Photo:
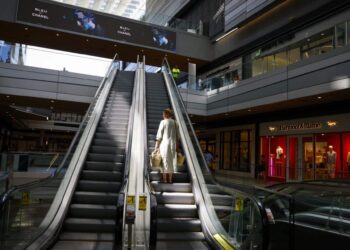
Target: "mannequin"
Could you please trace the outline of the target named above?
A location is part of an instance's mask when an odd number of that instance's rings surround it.
[[[283,153],[283,148],[282,147],[278,145],[276,149],[276,159],[282,159]]]
[[[333,150],[333,146],[331,145],[330,144],[329,149],[327,152],[327,166],[329,173],[329,178],[334,178],[335,176],[336,157],[337,155],[335,151]]]

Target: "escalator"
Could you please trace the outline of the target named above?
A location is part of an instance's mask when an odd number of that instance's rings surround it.
[[[118,194],[122,184],[124,168],[127,134],[133,86],[134,72],[119,72],[110,91],[108,98],[90,148],[71,203],[60,234],[52,249],[73,249],[77,248],[90,249],[113,249],[115,226],[116,206]]]
[[[29,231],[23,231],[25,237],[17,238],[14,242],[14,232],[7,230],[7,225],[11,220],[7,215],[11,209],[11,198],[20,196],[23,191],[29,192],[45,187],[46,184],[56,180],[56,176],[43,181],[16,188],[1,198],[1,245],[12,246],[8,249],[86,249],[103,250],[121,248],[122,242],[123,207],[124,207],[123,193],[128,181],[132,127],[134,123],[135,91],[134,85],[137,80],[134,72],[123,72],[119,71],[121,65],[116,55],[111,64],[97,91],[58,171],[57,177],[64,173],[64,177],[47,213],[42,213],[41,224],[34,227]],[[12,238],[10,243],[6,238]]]
[[[178,172],[174,173],[172,185],[171,183],[160,183],[161,177],[158,169],[150,171],[150,178],[152,182],[152,186],[156,193],[157,205],[157,249],[210,249],[206,242],[201,223],[198,214],[198,209],[195,203],[194,195],[192,191],[192,183],[186,166],[182,167],[178,167]],[[163,110],[171,106],[164,80],[163,74],[147,73],[146,78],[147,122],[148,148],[150,154],[154,149],[155,143],[155,139],[159,124],[162,119],[162,114]]]

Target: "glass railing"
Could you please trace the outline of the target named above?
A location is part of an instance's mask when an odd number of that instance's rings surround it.
[[[200,77],[188,75],[188,80],[184,81],[179,84],[179,88],[186,88],[197,91],[210,91],[215,90],[222,91],[228,88],[233,88],[239,85],[241,81],[265,74],[280,69],[285,69],[289,70],[288,66],[293,64],[323,55],[340,48],[342,48],[350,45],[350,38],[349,34],[350,20],[341,22],[333,27],[327,29],[312,36],[281,49],[276,50],[271,52],[280,45],[277,40],[257,50],[252,53],[236,59],[232,61],[230,66],[223,67],[220,73],[218,72],[214,73],[209,77]]]
[[[253,195],[229,188],[222,187],[216,183],[208,167],[190,120],[180,94],[172,77],[169,65],[165,59],[163,65],[163,70],[167,79],[171,79],[169,94],[178,121],[183,130],[184,135],[182,143],[186,155],[188,162],[191,161],[194,166],[196,178],[192,174],[193,180],[197,180],[200,188],[200,192],[205,202],[205,206],[208,213],[202,217],[209,216],[213,227],[211,231],[212,237],[218,242],[222,241],[217,238],[223,238],[230,243],[227,249],[233,247],[236,249],[263,249],[264,241],[263,235],[267,225],[264,216],[265,212],[259,200]],[[187,149],[190,152],[186,153]]]
[[[13,186],[6,192],[2,194],[0,202],[1,219],[0,226],[0,249],[14,249],[18,247],[23,247],[36,238],[45,230],[39,227],[42,223],[52,203],[58,188],[61,183],[62,175],[64,175],[74,155],[81,152],[76,152],[79,143],[83,136],[85,129],[93,116],[92,114],[100,96],[107,82],[111,73],[119,68],[119,63],[116,55],[111,64],[106,75],[103,79],[77,132],[71,144],[60,165],[53,171],[52,175],[47,178],[18,186]]]
[[[105,76],[108,69],[109,64],[111,63],[111,59],[98,57],[63,51],[44,48],[40,47],[18,44],[0,43],[0,52],[5,48],[10,51],[16,51],[20,49],[25,48],[21,54],[22,54],[21,60],[5,59],[0,58],[0,62],[12,64],[16,64],[33,67],[55,70],[59,71],[63,73],[74,73],[97,76],[101,77]],[[45,58],[45,63],[42,63],[42,58]]]
[[[260,197],[267,211],[269,224],[271,224],[269,231],[275,236],[271,239],[269,244],[280,247],[276,249],[297,249],[301,246],[305,246],[305,242],[302,239],[314,240],[316,235],[317,241],[314,246],[318,246],[321,249],[327,249],[332,248],[329,244],[329,240],[338,242],[340,246],[344,242],[348,242],[350,237],[350,190],[349,192],[350,182],[339,181],[314,181],[278,184],[271,186],[267,189],[257,188],[256,195]],[[287,234],[290,237],[286,238]]]

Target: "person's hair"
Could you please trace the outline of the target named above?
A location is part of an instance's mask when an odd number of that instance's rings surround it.
[[[166,117],[172,117],[173,113],[173,111],[169,108],[168,108],[164,110],[163,113]]]

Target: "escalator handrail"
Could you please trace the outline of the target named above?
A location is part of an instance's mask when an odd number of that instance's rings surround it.
[[[129,169],[131,155],[132,135],[133,131],[132,129],[134,121],[135,106],[136,94],[136,87],[135,89],[137,79],[136,74],[136,70],[135,72],[134,81],[132,97],[132,102],[131,107],[129,113],[129,119],[128,126],[127,139],[126,150],[124,174],[124,178],[123,183],[121,186],[120,192],[124,192],[125,188],[126,188],[128,183]],[[137,55],[137,65],[139,62],[139,55]]]
[[[83,131],[83,125],[87,122],[91,112],[95,106],[97,100],[100,95],[102,90],[105,85],[108,76],[111,70],[114,63],[119,60],[119,56],[117,52],[113,58],[111,64],[110,64],[106,74],[101,81],[101,83],[98,88],[91,103],[90,104],[88,109],[84,116],[83,120],[80,124],[78,129],[73,138],[68,149],[63,158],[59,166],[54,172],[53,174],[45,178],[27,183],[11,187],[10,189],[1,194],[0,203],[0,208],[5,205],[5,204],[10,198],[14,192],[22,190],[26,190],[34,188],[52,180],[59,176],[60,173],[64,167],[68,158],[72,153],[74,145],[76,144],[79,137]]]
[[[87,124],[82,133],[82,136],[79,140],[77,147],[71,160],[69,166],[48,212],[42,222],[39,228],[39,232],[33,240],[27,244],[27,249],[31,249],[44,248],[51,244],[56,236],[59,229],[61,227],[66,214],[75,189],[80,172],[84,163],[95,132],[107,100],[110,91],[118,70],[115,64],[118,60],[113,60],[94,99],[92,108],[91,106],[87,113],[87,117],[89,117]]]
[[[143,112],[144,116],[143,115],[144,127],[144,163],[145,161],[144,170],[144,179],[149,191],[150,201],[150,226],[149,245],[148,243],[149,247],[150,250],[156,250],[157,236],[157,203],[155,190],[151,184],[149,173],[150,161],[148,149],[148,135],[147,130],[148,132],[147,119],[147,99],[146,92],[145,90],[144,97],[143,108],[144,108]],[[143,59],[143,73],[144,85],[146,85],[146,76],[144,68],[145,64],[145,56]]]
[[[225,187],[217,183],[217,182],[213,177],[211,174],[205,177],[209,177],[211,182],[227,193],[237,195],[241,195],[246,197],[252,200],[258,209],[260,213],[262,220],[263,229],[263,233],[266,234],[268,225],[266,211],[265,211],[263,203],[253,195],[248,193],[242,192],[242,191],[231,188]],[[181,95],[173,78],[174,77],[170,77],[170,78],[172,82],[172,86],[175,91],[177,96],[178,96],[177,100],[182,107],[186,107],[181,97]],[[166,57],[165,59],[164,57],[163,64],[163,65],[166,69],[168,75],[171,76],[171,72],[169,64]],[[210,170],[205,160],[203,161],[205,169],[210,174]],[[195,133],[193,127],[190,122],[188,124],[192,131],[190,132],[194,135],[196,134]],[[195,138],[194,136],[195,141],[197,147],[200,148],[199,143],[196,136]],[[187,121],[191,121],[190,120],[186,111],[184,119],[185,118]],[[199,151],[202,157],[203,160],[204,158],[204,154],[200,151]],[[200,169],[202,167],[196,166]],[[204,187],[200,187],[201,190]],[[221,231],[220,227],[218,231]],[[203,193],[203,190],[200,191]],[[171,99],[171,95],[169,95],[170,97]]]
[[[115,234],[114,249],[123,249],[123,242],[124,220],[124,213],[125,205],[126,191],[128,184],[129,178],[130,162],[131,154],[132,138],[134,118],[136,99],[136,85],[138,80],[136,75],[136,71],[135,71],[131,105],[129,112],[128,130],[127,135],[125,155],[124,172],[124,176],[123,180],[118,197],[116,213],[116,225]],[[137,55],[137,65],[139,62],[139,55]]]

